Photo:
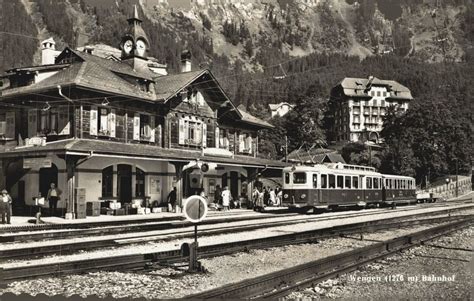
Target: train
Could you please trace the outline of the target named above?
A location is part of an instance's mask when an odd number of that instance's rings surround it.
[[[414,178],[406,176],[383,174],[378,172],[372,167],[339,163],[331,163],[327,164],[318,164],[311,166],[304,165],[287,167],[283,169],[282,179],[283,183],[282,205],[291,209],[332,209],[347,206],[355,206],[360,208],[371,207],[390,206],[394,207],[401,203],[412,203],[417,202],[416,191],[416,183]]]

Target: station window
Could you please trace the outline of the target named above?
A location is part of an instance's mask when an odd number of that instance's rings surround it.
[[[327,175],[323,174],[321,176],[321,188],[328,188],[327,185]]]
[[[293,173],[293,184],[305,184],[306,182],[306,173],[302,172],[295,172],[297,173]]]
[[[370,177],[366,177],[366,189],[372,189],[372,178]]]
[[[313,174],[313,188],[318,188],[318,178],[317,180],[318,176],[317,174]]]
[[[337,188],[343,188],[344,181],[344,177],[342,175],[338,175],[337,178]]]
[[[379,189],[379,180],[378,178],[374,178],[373,181],[373,188],[375,189]]]
[[[345,176],[345,187],[346,189],[350,189],[352,188],[351,183],[351,176]]]
[[[288,184],[290,183],[290,174],[289,173],[285,173],[285,183]]]
[[[352,180],[353,184],[353,186],[352,184],[353,188],[358,189],[359,187],[359,180],[358,176],[354,176]]]
[[[335,175],[330,174],[329,177],[329,188],[335,188],[336,186],[335,179]]]

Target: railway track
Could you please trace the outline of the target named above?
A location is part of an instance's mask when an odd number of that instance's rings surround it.
[[[351,251],[318,260],[251,279],[246,280],[197,294],[185,297],[185,299],[201,300],[208,299],[269,299],[271,300],[283,297],[296,290],[302,289],[327,279],[336,277],[344,273],[350,272],[363,265],[388,256],[457,230],[464,228],[472,224],[473,218],[457,221],[400,237],[378,243]]]
[[[149,242],[154,241],[167,241],[175,239],[190,238],[195,234],[193,228],[175,230],[171,233],[163,233],[152,231],[131,235],[127,237],[119,238],[115,235],[111,237],[99,237],[95,239],[88,238],[87,240],[72,242],[48,242],[48,244],[28,246],[14,245],[10,248],[6,245],[0,251],[0,259],[4,260],[39,257],[58,253],[63,254],[69,254],[79,250],[90,250],[102,248],[122,246],[132,244]],[[309,217],[305,216],[298,216],[292,220],[286,220],[274,221],[270,219],[267,221],[250,224],[230,226],[218,226],[200,230],[200,236],[206,236],[240,232],[257,230],[266,228],[319,221],[327,221],[339,219],[346,219],[354,217],[373,216],[387,214],[386,210],[381,211],[375,211],[359,212],[348,214],[339,214],[327,217],[313,216]],[[439,214],[449,214],[461,209],[469,209],[465,206],[463,207],[448,208],[437,213]],[[419,207],[405,207],[397,210],[397,212],[409,211],[419,209]],[[418,217],[435,214],[432,212],[421,213],[415,215]],[[25,234],[25,238],[30,238],[32,234]],[[409,215],[404,218],[410,218]],[[391,210],[388,212],[395,212]]]
[[[321,239],[333,237],[357,234],[374,231],[418,225],[445,222],[457,222],[470,225],[474,219],[472,215],[454,216],[441,217],[405,221],[387,220],[378,220],[338,226],[328,228],[281,235],[277,236],[220,244],[211,245],[199,247],[199,258],[213,257],[253,249],[262,249],[292,244],[313,243]],[[142,270],[157,265],[168,265],[174,263],[185,262],[186,258],[182,257],[179,249],[150,253],[77,260],[35,265],[27,264],[16,266],[0,268],[0,284],[27,279],[33,277],[56,276],[67,274],[88,272],[104,270],[120,270],[124,271]]]
[[[178,220],[170,222],[155,219],[154,222],[147,221],[146,223],[120,225],[98,226],[82,228],[68,228],[70,227],[49,230],[39,229],[22,232],[4,233],[0,234],[0,243],[6,243],[32,241],[49,240],[84,237],[93,235],[96,236],[103,236],[111,234],[122,234],[132,232],[162,230],[184,228],[188,226],[192,226],[192,223],[185,221]],[[283,217],[305,216],[292,213],[281,213],[276,215],[263,215],[259,214],[251,215],[239,215],[229,218],[227,214],[222,214],[223,218],[217,218],[214,214],[212,219],[208,219],[202,222],[201,225],[211,225],[230,222],[275,219]],[[408,207],[402,207],[396,210],[413,210],[417,208],[410,206]],[[449,204],[430,204],[429,207],[444,206]],[[325,216],[318,216],[317,218],[325,219]],[[427,205],[418,205],[422,207]],[[92,225],[98,224],[94,222]]]

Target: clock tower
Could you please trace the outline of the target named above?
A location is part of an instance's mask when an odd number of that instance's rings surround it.
[[[142,27],[142,20],[138,16],[138,10],[136,5],[134,5],[134,10],[132,18],[127,19],[128,23],[128,29],[122,38],[120,45],[121,53],[121,59],[123,60],[136,59],[147,60],[147,55],[149,47],[149,41],[145,32]]]

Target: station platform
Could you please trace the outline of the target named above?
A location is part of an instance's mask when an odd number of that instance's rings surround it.
[[[185,219],[183,213],[163,212],[158,213],[152,213],[141,215],[125,215],[117,216],[111,215],[89,216],[83,219],[75,219],[71,220],[60,217],[41,217],[41,224],[35,225],[36,220],[35,217],[15,216],[11,216],[11,224],[0,224],[0,229],[23,226],[38,226],[38,229],[45,225],[99,225],[124,224],[138,222],[138,223],[171,221],[180,221]],[[259,214],[250,209],[232,209],[228,211],[220,211],[208,210],[208,218],[220,218],[250,215]],[[267,207],[267,211],[275,213],[276,212],[288,209],[284,207]]]

